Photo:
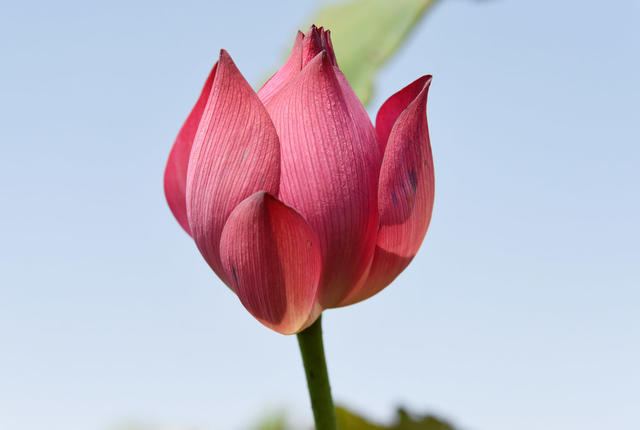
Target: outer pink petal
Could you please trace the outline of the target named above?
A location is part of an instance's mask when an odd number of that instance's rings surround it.
[[[265,104],[296,75],[299,73],[302,67],[302,47],[304,35],[299,30],[290,56],[286,63],[269,79],[257,93],[261,101]]]
[[[434,199],[434,176],[433,163],[427,125],[426,108],[428,91],[432,77],[426,76],[417,81],[422,83],[421,89],[416,96],[400,114],[390,133],[380,173],[379,200],[380,225],[374,259],[366,283],[355,290],[341,305],[348,305],[365,299],[377,293],[385,287],[402,272],[416,254],[426,234],[431,217]],[[402,97],[415,87],[414,83],[391,98]]]
[[[221,266],[219,252],[220,235],[230,213],[240,202],[257,191],[263,190],[274,194],[278,193],[280,174],[280,157],[278,137],[269,115],[255,93],[237,69],[230,56],[223,49],[220,56],[211,96],[204,111],[191,152],[187,174],[186,201],[188,219],[192,236],[205,259],[216,273],[228,284]]]
[[[310,316],[314,313],[316,319],[319,314],[313,310],[322,267],[321,254],[315,235],[301,215],[265,192],[258,192],[247,198],[233,210],[223,230],[220,243],[220,252],[224,269],[242,303],[251,314],[266,326],[283,334],[297,333],[312,323]]]
[[[324,273],[319,292],[319,301],[323,308],[336,306],[365,275],[372,259],[378,222],[377,205],[377,186],[380,162],[380,156],[375,131],[369,121],[361,123],[351,100],[344,95],[329,55],[324,49],[315,59],[308,63],[290,84],[283,89],[266,105],[275,124],[281,144],[281,176],[280,200],[300,211],[318,236],[323,254]]]
[[[180,130],[170,153],[165,170],[164,179],[164,190],[167,201],[172,212],[179,223],[188,234],[191,234],[187,218],[186,203],[186,180],[188,163],[191,150],[198,126],[210,94],[216,72],[217,62],[213,67],[206,81],[199,97],[191,112]]]
[[[418,95],[424,87],[426,82],[432,77],[428,76],[422,76],[393,95],[380,107],[376,119],[376,129],[383,152],[392,129],[397,120],[400,115]]]

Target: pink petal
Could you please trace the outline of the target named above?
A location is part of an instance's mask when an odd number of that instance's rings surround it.
[[[219,240],[224,225],[231,211],[243,200],[257,191],[263,190],[277,195],[280,178],[280,157],[278,137],[269,115],[255,93],[239,72],[228,53],[222,50],[220,56],[211,96],[203,113],[190,156],[187,175],[186,197],[187,215],[192,236],[205,259],[216,273],[229,285],[229,280],[224,278],[219,255]]]
[[[179,223],[188,234],[191,234],[187,218],[186,203],[186,180],[188,163],[193,141],[210,93],[216,72],[217,62],[213,67],[206,81],[199,97],[191,112],[180,130],[170,153],[165,170],[164,179],[164,189],[166,198],[169,206],[172,212]]]
[[[315,235],[302,216],[270,195],[263,192],[257,192],[240,203],[233,211],[224,227],[220,241],[220,253],[224,270],[234,290],[247,310],[264,325],[283,334],[297,333],[314,321],[309,320],[312,313],[316,317],[320,314],[314,311],[315,300],[322,267],[321,254]]]
[[[303,215],[318,237],[323,254],[324,276],[319,288],[319,303],[325,308],[336,305],[365,275],[373,256],[378,219],[377,208],[377,186],[381,159],[375,131],[368,118],[364,119],[358,114],[361,105],[354,106],[354,98],[345,96],[329,55],[324,49],[284,88],[266,105],[278,132],[281,145],[281,181],[279,198],[285,203],[295,208]]]
[[[384,288],[404,270],[417,252],[426,234],[431,217],[434,199],[434,178],[433,163],[429,138],[426,111],[427,96],[432,76],[426,76],[416,81],[422,83],[420,91],[404,110],[397,104],[395,108],[401,112],[390,133],[381,169],[378,198],[380,222],[374,259],[366,283],[356,289],[352,293],[341,305],[352,304],[372,296]],[[415,82],[391,97],[400,99],[415,88]]]
[[[287,61],[263,86],[257,93],[261,101],[265,104],[301,70],[302,66],[302,47],[304,35],[299,31],[295,40],[291,55]]]
[[[424,87],[426,82],[432,78],[429,76],[422,76],[393,95],[380,107],[376,119],[376,129],[383,152],[387,142],[391,131],[399,116],[419,94]]]

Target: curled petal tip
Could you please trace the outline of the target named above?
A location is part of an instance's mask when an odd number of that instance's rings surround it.
[[[392,129],[401,114],[412,103],[417,100],[424,100],[426,103],[426,96],[432,80],[432,75],[424,75],[414,81],[394,94],[382,104],[378,112],[376,118],[376,128],[381,148],[384,151]]]
[[[429,90],[433,80],[433,76],[431,75],[425,75],[418,79],[422,84],[422,90],[420,91],[428,92],[428,90]]]
[[[421,84],[421,88],[419,93],[411,103],[406,109],[408,109],[413,104],[420,104],[420,108],[426,116],[426,104],[429,91],[432,81],[432,75],[425,75],[418,79]]]

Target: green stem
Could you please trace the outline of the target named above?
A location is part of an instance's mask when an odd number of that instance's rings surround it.
[[[332,398],[324,352],[322,336],[321,317],[319,317],[313,324],[301,332],[297,335],[305,370],[310,397],[316,428],[316,430],[337,430],[335,410]]]

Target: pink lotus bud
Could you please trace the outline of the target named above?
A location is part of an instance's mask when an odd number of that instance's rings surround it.
[[[431,216],[434,194],[434,177],[426,114],[427,93],[432,77],[424,75],[389,98],[378,111],[375,129],[365,110],[338,67],[328,31],[312,26],[307,34],[298,33],[290,58],[274,76],[255,94],[224,49],[209,76],[199,98],[180,131],[169,156],[164,181],[166,200],[179,223],[192,238],[215,273],[235,292],[248,311],[263,324],[283,334],[297,333],[312,324],[324,309],[356,303],[374,295],[388,285],[410,263],[425,236]]]

